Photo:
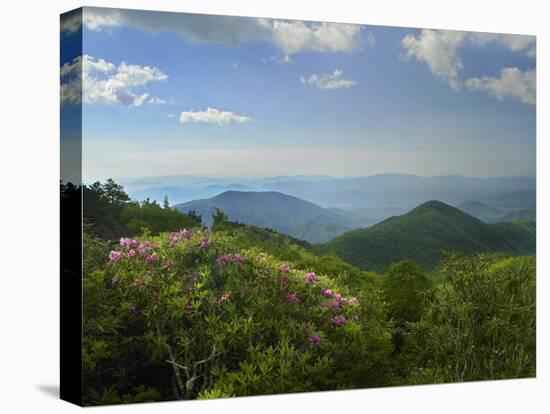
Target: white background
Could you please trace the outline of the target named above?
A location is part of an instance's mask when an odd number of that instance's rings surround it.
[[[84,5],[71,0],[41,1],[7,0],[2,3],[0,47],[0,164],[2,180],[0,214],[0,411],[4,413],[74,413],[80,409],[58,399],[58,268],[58,176],[59,154],[58,133],[59,13]],[[549,13],[541,0],[492,1],[468,0],[361,1],[341,0],[331,2],[288,0],[227,0],[222,2],[213,0],[138,0],[92,1],[88,5],[333,21],[355,23],[516,33],[537,35],[538,223],[538,379],[432,386],[424,386],[206,401],[182,402],[94,408],[89,410],[121,413],[226,412],[339,412],[476,413],[548,412],[550,400],[548,345],[548,312],[549,284],[546,278],[549,266],[547,233],[550,195],[542,186],[548,187],[549,165],[548,137],[549,127]]]

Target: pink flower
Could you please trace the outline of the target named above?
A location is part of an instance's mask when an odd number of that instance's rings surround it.
[[[207,248],[209,247],[211,243],[209,239],[209,238],[206,237],[202,239],[200,244],[200,248]]]
[[[358,315],[353,315],[352,318],[353,321],[358,322],[359,322],[359,318]]]
[[[171,268],[175,265],[174,261],[170,260],[166,260],[165,263],[165,267],[167,268]]]
[[[321,293],[324,297],[328,298],[332,298],[333,296],[333,291],[330,289],[323,289],[322,291],[321,289]]]
[[[174,245],[180,241],[180,234],[178,233],[171,233],[170,238],[170,244],[173,245]]]
[[[113,285],[117,283],[118,281],[118,277],[115,275],[114,275],[111,280],[111,282]]]
[[[347,303],[351,305],[356,304],[358,303],[358,299],[355,297],[350,297],[352,298],[347,299]]]
[[[282,264],[279,268],[280,271],[284,273],[286,273],[290,272],[290,267],[287,263],[283,263],[285,264]]]
[[[130,249],[132,250],[129,250],[128,255],[130,258],[134,258],[138,256],[138,254],[134,249]]]
[[[225,254],[220,256],[217,259],[218,264],[222,265],[225,264],[229,263],[231,261],[231,257],[229,255]]]
[[[311,332],[308,336],[308,341],[311,346],[319,346],[320,342],[320,336],[317,334],[313,332]]]
[[[348,322],[347,321],[344,315],[337,315],[332,318],[331,318],[330,322],[335,325],[340,326],[344,325]]]
[[[150,255],[147,255],[145,259],[148,264],[152,264],[156,263],[158,259],[156,255],[154,254]]]
[[[345,301],[340,294],[335,294],[334,296],[334,300],[332,305],[332,309],[335,311],[341,309],[343,303],[345,303]]]
[[[109,254],[109,258],[110,262],[115,262],[121,258],[122,257],[122,253],[115,251],[111,251]]]
[[[136,278],[136,280],[135,278],[132,284],[133,286],[142,287],[146,285],[146,283],[140,279]]]
[[[119,242],[120,246],[127,248],[134,248],[139,246],[140,245],[139,241],[138,241],[134,239],[124,238],[125,237],[121,238]]]
[[[293,304],[297,304],[301,301],[300,300],[295,293],[287,293],[285,297],[287,302]]]
[[[224,292],[220,298],[220,302],[222,302],[222,303],[228,300],[230,296],[230,293],[226,292]]]
[[[180,231],[181,236],[184,238],[188,239],[192,237],[192,232],[184,228],[184,229]]]
[[[244,262],[244,258],[243,256],[239,254],[235,254],[233,257],[233,262],[236,263],[240,264]]]
[[[315,283],[317,279],[317,277],[315,273],[314,272],[310,272],[306,274],[305,279],[306,283],[311,284]]]

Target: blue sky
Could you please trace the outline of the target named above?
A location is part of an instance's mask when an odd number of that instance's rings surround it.
[[[118,179],[179,174],[245,176],[320,174],[340,176],[398,172],[425,175],[457,174],[475,176],[535,175],[535,37],[288,21],[85,8],[82,28],[74,18],[62,22],[63,37],[77,36],[82,30],[83,46],[84,95],[82,100],[83,128],[83,177],[85,181],[113,177]],[[69,111],[80,103],[71,94],[71,75],[62,76],[62,111]],[[76,57],[66,53],[61,61],[69,73]]]

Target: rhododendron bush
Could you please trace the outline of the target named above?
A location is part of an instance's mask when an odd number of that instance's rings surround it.
[[[292,262],[283,262],[255,248],[238,248],[235,235],[228,231],[211,232],[206,229],[183,229],[153,237],[147,234],[137,238],[122,238],[115,247],[88,235],[85,241],[85,270],[84,303],[84,369],[88,403],[110,403],[167,399],[184,399],[366,387],[390,384],[391,326],[386,318],[378,290],[371,283],[352,290],[329,275],[317,274],[315,269],[295,269]]]

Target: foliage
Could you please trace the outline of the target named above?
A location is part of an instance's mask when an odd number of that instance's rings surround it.
[[[411,261],[402,261],[391,266],[385,275],[382,283],[384,300],[386,301],[388,308],[388,315],[395,321],[397,326],[404,327],[406,322],[415,322],[419,320],[422,314],[424,307],[424,293],[430,286],[430,282],[420,269],[417,264]]]
[[[95,255],[105,245],[87,235],[89,249],[84,281],[84,360],[86,404],[98,402],[121,403],[124,395],[137,395],[135,390],[153,388],[160,393],[158,399],[205,398],[211,396],[242,395],[375,386],[392,384],[389,357],[392,349],[391,336],[378,290],[374,287],[352,289],[325,275],[304,271],[255,249],[240,248],[238,237],[226,231],[211,233],[197,228],[138,240],[122,238],[120,247],[108,253],[110,260],[99,269],[95,264]]]
[[[168,198],[164,199],[162,207],[155,201],[146,200],[142,202],[131,201],[123,187],[111,179],[107,179],[105,183],[96,182],[88,186],[83,185],[83,213],[84,221],[88,226],[90,232],[106,240],[117,240],[124,235],[138,235],[147,230],[154,234],[172,230],[176,228],[199,226],[201,218],[194,213],[184,214],[169,207]]]
[[[361,270],[332,254],[319,254],[315,245],[263,228],[230,222],[223,210],[214,211],[212,231],[202,227],[200,217],[193,212],[185,215],[171,209],[167,199],[164,203],[130,201],[121,187],[111,182],[84,187],[84,193],[99,211],[89,211],[84,231],[83,334],[84,404],[91,405],[182,399],[204,399],[251,395],[535,376],[535,256],[509,257],[505,254],[449,256],[427,276],[419,265],[411,260],[391,264],[383,276]],[[433,220],[444,228],[449,221],[438,222],[443,206],[431,205],[428,211],[420,212],[418,224]],[[500,234],[514,232],[516,228],[501,224],[490,227]],[[534,238],[535,228],[527,223],[513,223]],[[110,240],[121,230],[130,231],[116,243]],[[80,188],[69,187],[65,194],[80,194]],[[414,242],[427,243],[421,230]],[[411,230],[403,222],[395,228]],[[183,230],[164,232],[181,226]],[[108,227],[115,221],[119,227]]]
[[[410,326],[411,333],[407,341],[408,352],[414,362],[411,371],[410,383],[431,383],[527,377],[534,376],[536,367],[536,322],[535,257],[519,257],[496,260],[486,255],[463,258],[451,255],[442,264],[440,271],[444,276],[444,283],[434,288],[428,300],[421,320]]]
[[[232,232],[238,245],[251,249],[256,248],[275,257],[280,260],[292,262],[295,269],[309,270],[328,275],[344,284],[357,288],[380,281],[380,276],[374,273],[361,270],[349,264],[333,254],[317,254],[315,247],[308,243],[273,231],[255,226],[231,223],[231,227],[238,230]]]

